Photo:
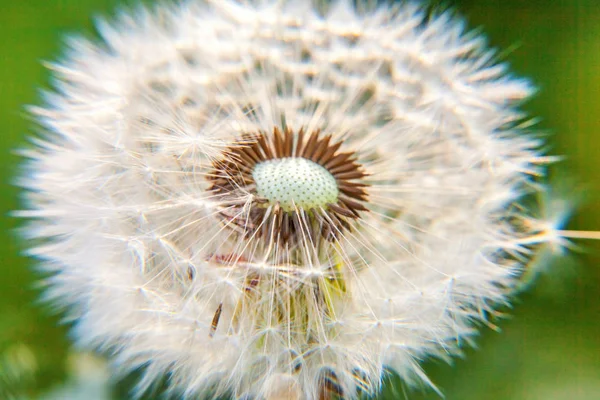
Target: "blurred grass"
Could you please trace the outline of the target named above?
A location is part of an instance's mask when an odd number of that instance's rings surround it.
[[[64,381],[70,361],[67,334],[47,309],[36,305],[35,274],[31,272],[31,262],[18,255],[20,246],[14,235],[16,221],[5,217],[9,211],[18,208],[17,189],[9,185],[18,173],[18,159],[9,152],[23,144],[26,133],[32,129],[22,105],[39,103],[38,88],[48,86],[48,75],[39,61],[57,59],[66,33],[92,32],[92,16],[111,14],[116,7],[128,2],[113,0],[25,0],[12,2],[0,0],[0,120],[2,124],[0,174],[3,185],[0,201],[3,217],[0,221],[0,258],[0,399],[31,398]],[[485,328],[478,341],[479,349],[466,349],[466,359],[456,360],[454,367],[430,361],[424,367],[448,399],[575,400],[600,399],[600,291],[599,244],[581,243],[584,250],[554,261],[532,289],[518,297],[508,319],[498,321],[502,333]],[[562,174],[556,174],[559,187],[568,187],[567,195],[579,192],[585,196],[569,227],[573,229],[600,229],[600,149],[600,3],[596,0],[456,0],[443,3],[455,6],[468,20],[471,28],[481,27],[493,46],[511,50],[507,57],[517,74],[531,78],[540,89],[539,94],[524,106],[527,111],[543,118],[538,128],[549,133],[550,153],[566,155],[566,160],[554,169],[568,171],[569,180]],[[387,386],[380,398],[438,399],[430,390],[423,393],[404,391],[401,383]]]

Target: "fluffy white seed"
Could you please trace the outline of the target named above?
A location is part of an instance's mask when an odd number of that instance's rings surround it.
[[[385,367],[395,371],[409,384],[425,379],[418,364],[424,357],[449,357],[474,334],[473,324],[487,319],[499,303],[504,305],[539,246],[557,235],[545,234],[553,225],[536,218],[536,210],[524,205],[523,197],[542,192],[543,165],[550,159],[540,154],[541,140],[528,134],[517,104],[532,92],[528,82],[510,77],[478,36],[465,32],[463,24],[448,14],[430,16],[414,3],[375,8],[345,0],[317,6],[308,0],[186,1],[176,6],[159,5],[154,11],[139,10],[99,26],[103,43],[74,38],[64,60],[52,66],[57,84],[43,106],[32,109],[45,131],[24,154],[30,159],[21,183],[27,192],[29,226],[24,230],[43,269],[49,273],[47,297],[65,308],[78,344],[110,352],[116,369],[123,372],[144,368],[137,394],[166,376],[172,389],[187,398],[203,395],[267,398],[284,394],[312,400],[338,393],[349,399],[378,391]],[[360,179],[368,195],[363,212],[329,241],[306,235],[310,215],[295,220],[299,242],[277,243],[271,231],[259,238],[239,220],[252,213],[257,193],[241,191],[236,199],[217,197],[210,190],[215,161],[245,133],[267,132],[287,127],[330,134],[369,174]],[[308,160],[287,159],[259,164],[253,172],[259,196],[281,203],[287,211],[294,205],[319,208],[343,195],[329,172]],[[242,212],[231,217],[232,203]]]

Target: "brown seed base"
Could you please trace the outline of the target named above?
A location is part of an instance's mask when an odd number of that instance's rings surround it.
[[[367,199],[366,183],[359,181],[366,176],[354,152],[339,152],[342,142],[332,143],[332,135],[321,137],[319,129],[306,136],[303,128],[296,133],[288,128],[282,130],[275,127],[271,135],[261,132],[254,134],[244,134],[239,142],[227,148],[223,153],[223,159],[215,161],[209,178],[211,185],[209,189],[221,204],[220,214],[227,226],[241,233],[246,237],[264,238],[272,242],[282,244],[296,244],[302,241],[314,241],[320,236],[331,242],[345,230],[351,230],[350,221],[360,217],[359,211],[369,211],[363,204]],[[252,173],[255,166],[261,162],[287,157],[301,157],[312,161],[326,168],[336,180],[339,192],[337,202],[328,204],[324,207],[307,209],[296,208],[292,211],[284,211],[278,202],[273,204],[266,199],[258,196]]]

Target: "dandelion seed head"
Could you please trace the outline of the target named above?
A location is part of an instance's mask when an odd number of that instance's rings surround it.
[[[143,370],[137,396],[167,375],[171,390],[190,398],[198,395],[249,398],[295,397],[305,399],[353,398],[378,392],[385,369],[396,371],[407,384],[428,381],[418,364],[425,357],[447,358],[459,352],[497,307],[507,303],[540,246],[558,239],[543,232],[544,221],[525,199],[543,191],[544,164],[550,160],[540,152],[544,142],[531,134],[518,105],[533,92],[528,82],[511,76],[480,37],[466,31],[463,23],[448,13],[429,15],[415,3],[374,7],[370,2],[252,1],[190,1],[122,14],[114,23],[100,21],[101,44],[81,38],[71,39],[65,59],[50,66],[56,77],[54,90],[44,96],[44,106],[31,108],[44,131],[24,153],[29,160],[20,183],[26,190],[28,227],[23,231],[32,244],[30,254],[41,259],[41,268],[48,273],[46,297],[64,308],[79,345],[108,351],[117,371]]]

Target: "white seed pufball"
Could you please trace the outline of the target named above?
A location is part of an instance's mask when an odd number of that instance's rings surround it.
[[[292,211],[296,208],[307,210],[313,208],[318,209],[328,204],[337,202],[339,191],[335,178],[326,168],[310,160],[299,157],[289,157],[265,161],[257,164],[251,172],[257,187],[257,194],[266,199],[272,204],[279,202],[284,211]]]

